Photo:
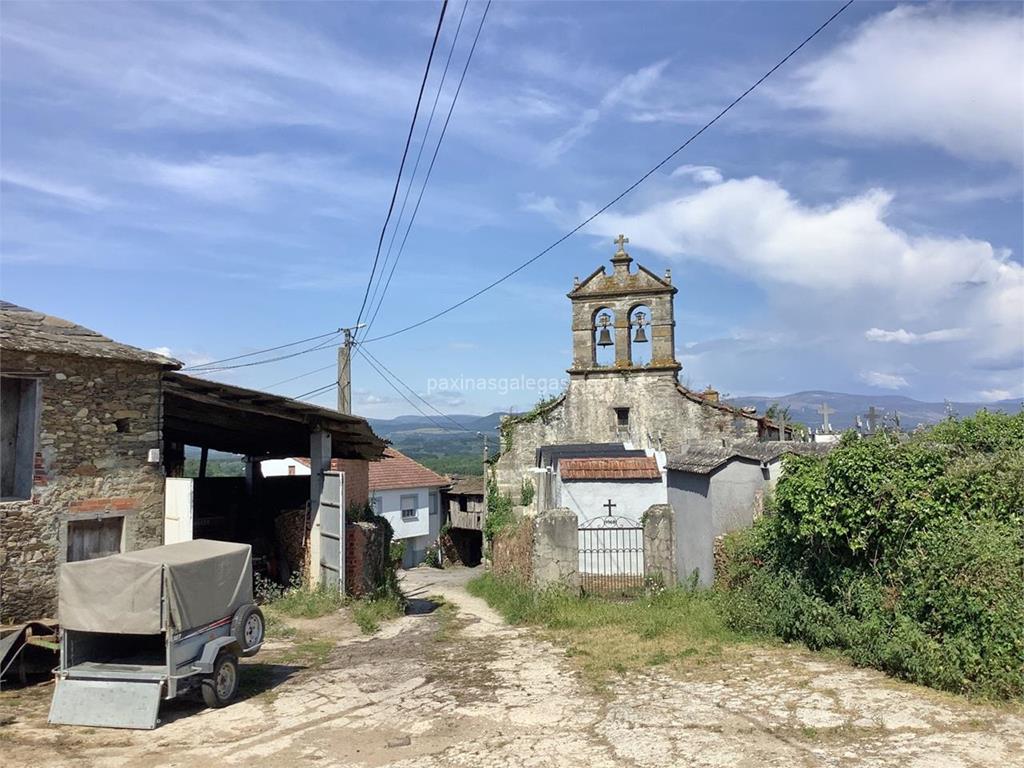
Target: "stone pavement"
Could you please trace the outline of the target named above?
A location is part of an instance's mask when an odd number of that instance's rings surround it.
[[[0,696],[0,715],[11,714],[16,722],[0,727],[0,749],[11,764],[125,766],[194,766],[205,760],[233,766],[266,761],[273,765],[437,767],[616,766],[736,766],[797,768],[801,766],[947,768],[974,766],[1024,767],[1024,720],[1017,709],[985,706],[888,679],[879,673],[788,648],[751,651],[726,674],[705,670],[673,677],[662,671],[624,677],[599,691],[581,679],[566,652],[525,629],[508,627],[486,604],[464,591],[471,571],[420,569],[407,573],[404,584],[417,612],[390,623],[371,638],[345,632],[323,666],[296,671],[285,681],[222,710],[205,710],[195,703],[174,703],[164,708],[164,724],[153,733],[46,727],[45,700],[10,710],[6,692]],[[440,596],[457,609],[431,610],[430,596]]]

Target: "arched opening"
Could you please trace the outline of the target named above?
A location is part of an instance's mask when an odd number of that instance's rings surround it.
[[[650,364],[652,357],[651,328],[651,312],[649,306],[641,304],[633,307],[630,312],[629,321],[629,333],[631,358],[633,366],[644,366]]]
[[[595,356],[595,366],[613,366],[616,360],[615,343],[615,313],[611,308],[603,307],[595,311],[593,317],[593,333]]]

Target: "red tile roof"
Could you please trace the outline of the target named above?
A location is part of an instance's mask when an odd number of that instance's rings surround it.
[[[441,487],[449,485],[449,479],[432,471],[389,446],[384,453],[384,459],[378,462],[369,462],[369,485],[371,491],[423,487]]]
[[[661,475],[655,457],[643,457],[611,458],[569,458],[561,459],[558,466],[561,480],[661,480]]]

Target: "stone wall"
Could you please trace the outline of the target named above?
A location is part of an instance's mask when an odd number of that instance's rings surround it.
[[[643,533],[645,574],[648,579],[659,581],[664,587],[674,587],[678,583],[674,521],[674,514],[671,506],[667,504],[658,504],[650,507],[643,516]]]
[[[514,526],[509,528],[495,536],[491,546],[492,571],[495,575],[510,578],[529,585],[532,581],[534,534],[532,520],[521,520]]]
[[[579,588],[578,518],[575,512],[565,508],[555,508],[544,511],[533,519],[534,539],[532,558],[532,582],[536,587],[563,586],[575,591]]]
[[[54,615],[56,609],[57,569],[66,558],[68,521],[116,516],[124,517],[122,546],[126,550],[162,545],[164,477],[160,466],[147,463],[149,449],[160,448],[160,367],[125,362],[45,354],[3,351],[2,371],[37,376],[40,383],[40,408],[31,499],[0,502],[0,624]]]
[[[584,379],[574,378],[570,380],[563,400],[535,416],[510,420],[504,427],[508,436],[503,442],[501,455],[495,465],[496,480],[501,491],[517,496],[523,480],[535,465],[537,447],[548,444],[629,442],[636,448],[676,452],[684,442],[695,440],[715,440],[743,438],[757,439],[759,422],[730,410],[695,401],[680,391],[673,375],[619,373],[611,371]],[[619,428],[616,423],[615,407],[630,408],[628,428]]]

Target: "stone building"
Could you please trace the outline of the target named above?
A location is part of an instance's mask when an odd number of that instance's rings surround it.
[[[345,550],[340,546],[347,507],[366,505],[369,494],[369,463],[381,459],[386,445],[361,418],[279,396],[187,376],[176,371],[180,362],[117,342],[72,322],[0,301],[0,478],[0,624],[52,616],[56,607],[57,574],[60,564],[194,538],[211,538],[252,544],[254,566],[267,575],[285,547],[276,522],[290,510],[299,509],[300,540],[308,529],[309,581],[344,588]],[[316,470],[305,477],[261,478],[259,461],[304,454],[312,456]],[[209,450],[245,456],[247,477],[204,477]],[[182,477],[187,445],[202,450],[198,477]]]
[[[160,429],[161,383],[163,374],[182,365],[176,361],[114,341],[73,323],[4,302],[0,304],[0,384],[3,398],[0,404],[2,491],[0,506],[0,622],[53,615],[56,599],[56,572],[60,563],[163,543],[163,474],[160,464],[161,433]]]
[[[721,403],[715,391],[694,392],[677,381],[681,366],[675,355],[674,285],[669,271],[660,276],[640,265],[632,269],[632,259],[624,247],[628,240],[620,235],[610,275],[603,266],[582,281],[577,278],[571,292],[573,357],[566,393],[528,413],[506,418],[502,425],[502,455],[492,464],[500,490],[515,494],[538,461],[537,449],[544,445],[623,443],[634,449],[674,452],[687,442],[708,440],[720,444],[740,439],[766,439],[778,432],[770,422],[752,412]]]

